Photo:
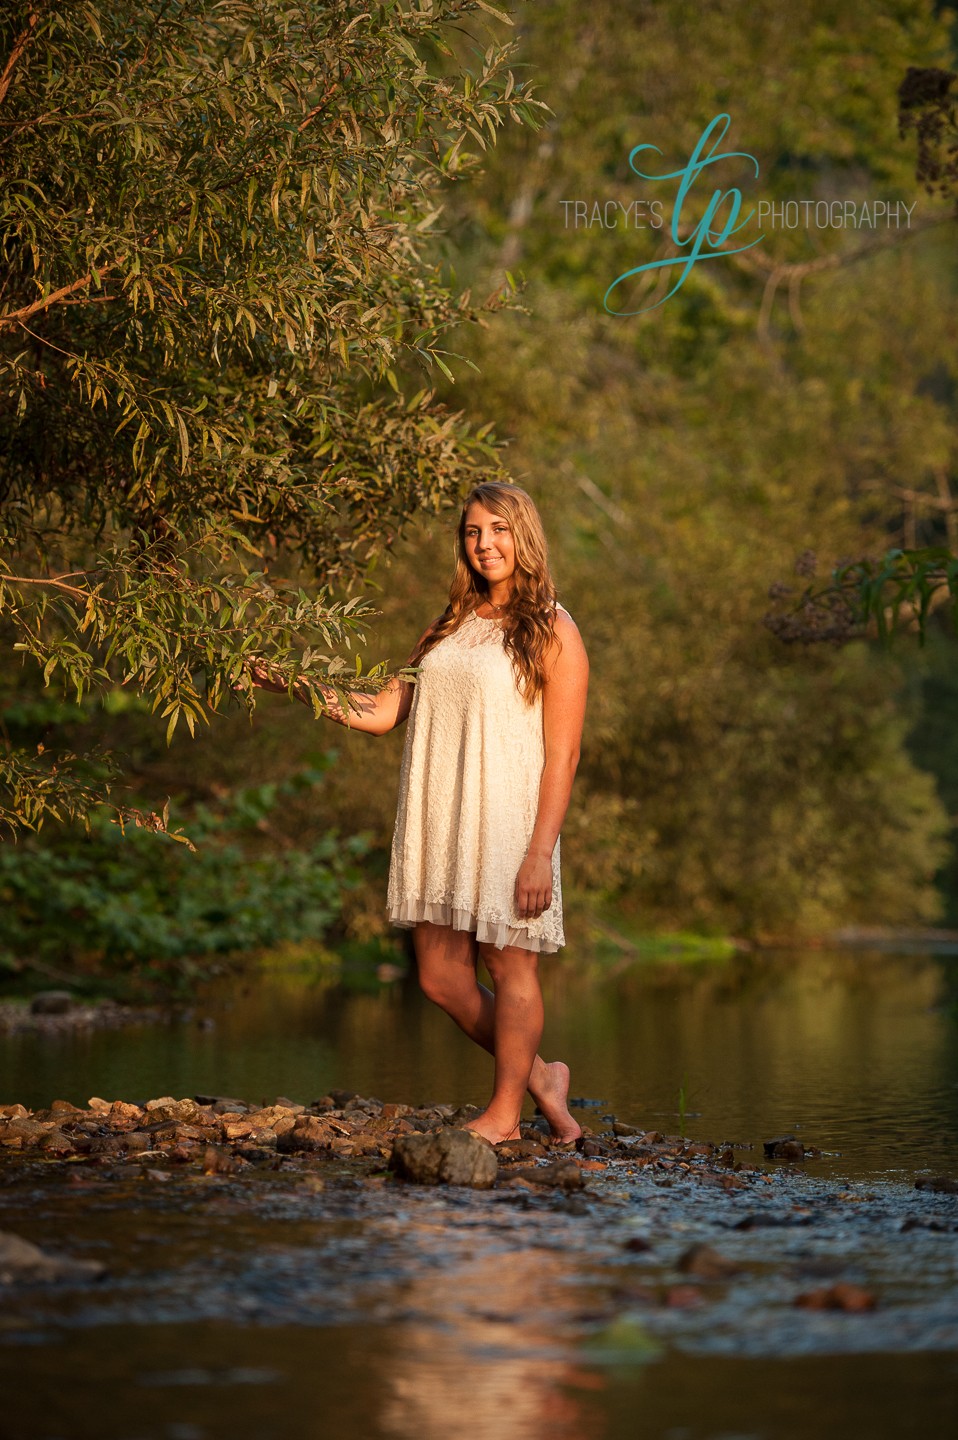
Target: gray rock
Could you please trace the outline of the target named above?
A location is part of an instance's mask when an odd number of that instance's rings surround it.
[[[459,1107],[450,1118],[450,1123],[455,1126],[460,1127],[465,1127],[473,1120],[482,1113],[482,1107],[477,1105],[470,1104]]]
[[[101,1262],[77,1260],[49,1255],[34,1244],[11,1232],[0,1232],[0,1284],[68,1282],[100,1279],[106,1274],[106,1268]]]
[[[71,992],[63,990],[40,991],[31,998],[30,1009],[32,1015],[60,1015],[68,1013],[73,1007],[75,1003],[75,999]]]
[[[466,1130],[445,1127],[441,1130],[427,1133],[412,1133],[401,1136],[395,1141],[389,1163],[401,1178],[417,1184],[444,1184],[486,1189],[494,1185],[499,1170],[494,1148],[480,1137]]]

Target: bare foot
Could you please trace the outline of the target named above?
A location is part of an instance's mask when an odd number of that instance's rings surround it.
[[[543,1064],[544,1077],[537,1084],[532,1094],[540,1111],[549,1123],[553,1139],[561,1143],[572,1143],[582,1135],[581,1128],[569,1111],[567,1102],[571,1072],[565,1062],[557,1061]]]
[[[505,1131],[487,1112],[483,1112],[465,1128],[494,1145],[521,1138],[518,1124],[510,1131]]]

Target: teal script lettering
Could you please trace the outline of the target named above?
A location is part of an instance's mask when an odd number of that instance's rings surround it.
[[[694,182],[708,166],[727,159],[745,159],[751,162],[758,177],[759,167],[755,157],[745,152],[715,152],[731,125],[730,115],[717,114],[701,134],[686,167],[659,175],[647,174],[639,169],[634,161],[639,153],[648,150],[661,154],[656,146],[644,143],[633,147],[629,155],[630,169],[644,180],[679,180],[670,226],[673,242],[686,253],[648,262],[625,271],[615,279],[606,291],[603,303],[609,313],[622,316],[639,314],[655,308],[677,293],[697,263],[730,255],[752,247],[765,237],[761,234],[749,243],[722,249],[725,242],[751,220],[755,213],[754,209],[738,221],[742,205],[742,194],[737,188],[714,191],[703,216],[685,241],[680,238],[679,228],[683,204]],[[680,273],[668,293],[658,300],[634,310],[619,310],[610,303],[610,297],[621,286],[643,273],[678,267]],[[725,201],[730,201],[729,214],[721,224],[717,214]]]

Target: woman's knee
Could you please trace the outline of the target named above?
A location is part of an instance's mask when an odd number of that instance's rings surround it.
[[[434,1003],[444,1008],[450,997],[451,988],[449,982],[449,978],[442,967],[424,965],[420,960],[418,968],[418,979],[420,988],[425,997]]]
[[[495,986],[499,986],[503,981],[520,980],[524,983],[536,979],[538,972],[538,953],[515,946],[500,949],[487,945],[479,945],[480,955]]]
[[[424,996],[444,1009],[457,1003],[458,998],[476,984],[474,955],[467,936],[459,932],[443,933],[441,927],[425,926],[414,935],[419,984]]]

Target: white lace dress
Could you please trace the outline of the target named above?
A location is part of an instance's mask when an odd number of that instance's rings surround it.
[[[512,661],[504,647],[500,623],[471,613],[459,628],[427,652],[420,665],[403,753],[388,886],[388,913],[392,924],[408,927],[425,920],[476,933],[477,939],[500,948],[509,945],[552,953],[564,944],[558,839],[552,856],[553,896],[551,907],[536,919],[523,919],[515,912],[514,884],[535,824],[544,755],[542,697],[529,706],[519,693]]]

